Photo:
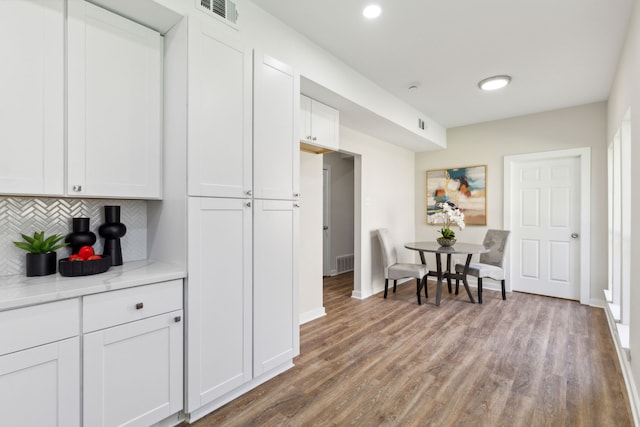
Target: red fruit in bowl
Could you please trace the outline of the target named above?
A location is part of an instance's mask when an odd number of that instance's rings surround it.
[[[97,260],[103,258],[101,257],[103,256],[95,254],[97,255],[94,255],[90,256],[86,259],[89,260]]]
[[[68,257],[68,261],[83,261],[81,257],[77,254],[73,254]]]
[[[82,260],[86,260],[91,256],[95,254],[94,250],[92,246],[83,246],[79,249],[78,254]]]

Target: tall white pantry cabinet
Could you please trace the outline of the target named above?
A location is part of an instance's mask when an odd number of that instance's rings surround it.
[[[299,114],[299,76],[290,66],[245,45],[239,33],[223,24],[196,13],[181,21],[165,35],[165,200],[158,216],[158,231],[172,227],[187,233],[183,251],[188,273],[186,292],[186,376],[186,414],[193,421],[292,366],[292,360],[299,352],[299,325],[297,311],[297,268],[296,256],[298,209],[299,152],[297,142],[297,126]],[[159,242],[176,238],[158,233]],[[186,208],[186,221],[181,223],[182,213]]]

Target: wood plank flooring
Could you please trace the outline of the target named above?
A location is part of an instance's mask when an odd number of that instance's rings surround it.
[[[327,316],[301,326],[301,354],[295,361],[295,367],[198,421],[193,426],[600,426],[633,426],[627,394],[604,311],[569,301],[520,293],[510,293],[503,302],[498,291],[484,291],[484,305],[470,303],[464,291],[457,296],[449,293],[444,286],[441,306],[435,307],[435,282],[428,282],[430,298],[417,305],[414,282],[401,285],[385,301],[381,293],[362,301],[351,298],[352,274],[325,279],[324,300]]]

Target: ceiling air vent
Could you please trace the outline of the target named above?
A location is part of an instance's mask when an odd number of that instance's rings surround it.
[[[211,15],[221,18],[226,22],[235,26],[237,22],[238,16],[237,10],[235,2],[228,0],[196,0],[199,9],[204,11]]]

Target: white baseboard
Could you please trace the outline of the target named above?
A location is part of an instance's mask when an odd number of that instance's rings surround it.
[[[299,324],[301,325],[321,317],[326,316],[326,312],[324,307],[320,307],[303,313],[300,313],[299,318]]]
[[[627,349],[623,348],[620,338],[617,325],[607,304],[606,303],[604,308],[608,322],[610,331],[614,344],[623,375],[624,381],[626,386],[635,426],[640,426],[640,396],[636,384],[635,384]]]

